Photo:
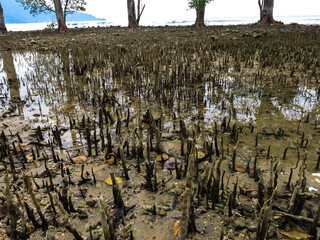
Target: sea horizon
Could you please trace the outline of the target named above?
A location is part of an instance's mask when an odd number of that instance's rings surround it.
[[[228,17],[206,18],[205,21],[206,25],[210,26],[239,25],[250,24],[255,23],[260,19],[256,16],[251,16],[249,17]],[[289,24],[294,23],[306,25],[320,25],[320,15],[306,15],[302,16],[274,16],[275,20],[283,22],[285,24]],[[78,28],[99,27],[103,27],[118,26],[125,27],[128,25],[125,23],[117,22],[113,22],[106,20],[99,20],[95,21],[71,21],[67,22],[68,28]],[[8,31],[24,31],[43,30],[47,28],[52,28],[52,22],[42,22],[40,23],[14,23],[6,24]],[[140,26],[149,26],[153,27],[160,26],[188,26],[194,24],[194,19],[175,19],[171,20],[151,21],[142,22]]]

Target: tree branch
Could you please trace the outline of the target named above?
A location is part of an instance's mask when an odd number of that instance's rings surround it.
[[[258,0],[258,3],[260,11],[262,11],[262,5],[261,0]]]
[[[138,10],[138,14],[137,23],[139,24],[140,19],[143,12],[145,8],[145,6],[144,4],[142,9],[140,13]]]
[[[65,22],[66,21],[67,9],[69,2],[69,0],[66,0],[63,13],[64,17]]]

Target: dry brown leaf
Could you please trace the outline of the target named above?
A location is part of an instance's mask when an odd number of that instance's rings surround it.
[[[181,228],[180,224],[180,220],[176,220],[173,225],[173,230],[174,234],[173,237],[174,237],[180,233]]]
[[[246,167],[240,164],[236,163],[235,166],[235,170],[238,172],[242,173],[246,171]]]
[[[252,201],[252,198],[246,195],[242,194],[241,193],[240,197],[245,199],[249,201]]]
[[[72,162],[77,164],[81,164],[86,162],[87,161],[87,157],[85,156],[76,156],[78,157],[71,158]]]
[[[277,231],[289,238],[293,240],[299,240],[306,239],[310,239],[312,236],[304,232],[298,231],[290,231],[288,232],[282,231],[278,229],[277,230]]]
[[[31,161],[32,159],[33,161],[33,155],[31,154],[27,154],[29,155],[26,155],[27,160]]]

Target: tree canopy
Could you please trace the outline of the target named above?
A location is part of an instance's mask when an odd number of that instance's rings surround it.
[[[30,10],[30,13],[35,16],[41,13],[46,13],[55,12],[54,1],[52,0],[15,0],[19,3],[26,9]],[[63,10],[64,18],[66,18],[66,15],[73,12],[84,11],[85,11],[86,0],[61,0]]]
[[[190,8],[199,9],[204,9],[206,5],[213,1],[214,0],[189,0],[189,6]]]

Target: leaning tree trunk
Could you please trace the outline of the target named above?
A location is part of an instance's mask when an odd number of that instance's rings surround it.
[[[59,32],[63,32],[68,31],[68,29],[66,25],[66,22],[64,16],[62,7],[61,0],[54,0],[54,4],[55,10],[58,26],[58,30]]]
[[[205,11],[205,7],[201,8],[199,7],[197,8],[196,9],[196,13],[197,15],[196,20],[194,26],[195,27],[204,27],[205,25],[204,21]]]
[[[275,23],[273,16],[274,0],[258,0],[258,2],[260,10],[260,19],[259,23],[264,24],[271,24]]]
[[[138,27],[138,25],[136,17],[135,5],[135,1],[133,0],[127,0],[128,17],[128,27],[135,28],[133,27]]]
[[[1,5],[1,2],[0,4],[0,35],[3,34],[5,34],[7,31],[5,24],[3,13],[3,9]]]

